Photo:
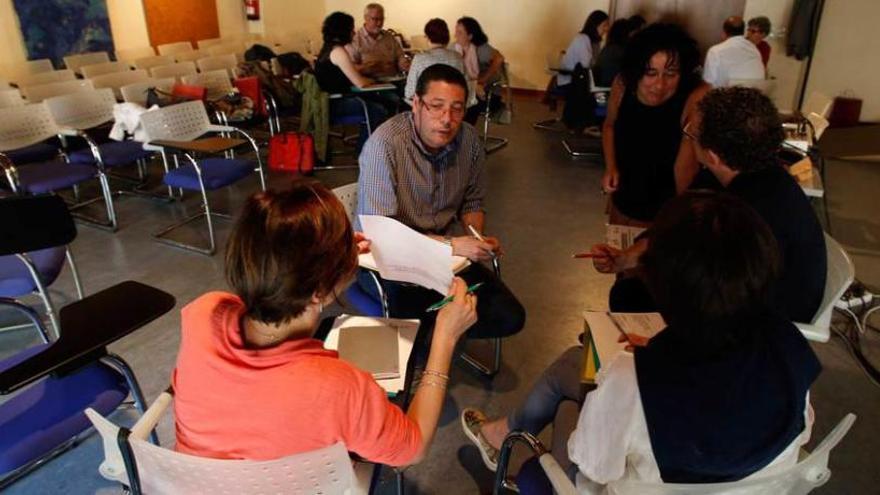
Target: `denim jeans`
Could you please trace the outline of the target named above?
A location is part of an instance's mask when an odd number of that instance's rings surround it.
[[[583,361],[583,348],[579,346],[573,346],[563,353],[542,374],[532,387],[524,402],[510,413],[508,417],[508,423],[511,430],[523,430],[535,435],[540,434],[542,430],[552,423],[560,403],[564,400],[572,400],[582,405],[584,396],[580,381],[580,373]]]

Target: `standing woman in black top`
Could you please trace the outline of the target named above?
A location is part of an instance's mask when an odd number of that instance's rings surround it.
[[[314,72],[319,86],[323,91],[333,94],[347,94],[351,92],[352,87],[364,88],[376,83],[373,80],[362,75],[357,71],[345,46],[352,41],[354,33],[354,17],[342,12],[334,12],[325,19],[322,26],[323,45],[316,60]],[[363,114],[363,107],[358,98],[348,97],[330,100],[330,119]],[[358,97],[366,103],[371,129],[377,128],[390,114],[382,103],[365,94]],[[358,151],[367,139],[366,127],[362,124],[358,147]]]
[[[692,145],[681,132],[699,100],[709,88],[702,81],[698,71],[699,55],[696,43],[682,28],[671,24],[654,24],[638,32],[629,42],[624,54],[621,73],[614,81],[608,107],[608,113],[603,126],[603,145],[606,167],[602,182],[603,191],[612,194],[609,206],[610,223],[645,226],[650,224],[665,201],[688,188],[699,169]]]

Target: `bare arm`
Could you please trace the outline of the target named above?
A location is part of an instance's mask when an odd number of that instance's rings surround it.
[[[692,140],[683,135],[674,166],[674,174],[677,193],[682,193],[688,188],[699,171],[700,165],[697,159]],[[701,83],[690,95],[685,105],[680,124],[682,128],[691,120],[697,109],[697,105],[702,98],[711,88],[708,84]]]
[[[602,144],[606,167],[602,185],[605,192],[612,192],[617,189],[619,177],[616,161],[616,154],[614,136],[614,127],[619,110],[625,88],[622,79],[618,76],[612,84],[611,94],[609,98],[606,118],[603,124],[602,135]]]
[[[433,440],[446,394],[449,369],[455,346],[460,336],[477,320],[476,307],[476,296],[466,294],[467,286],[461,278],[454,278],[452,289],[455,300],[442,309],[438,315],[433,334],[428,360],[417,391],[407,413],[408,417],[418,425],[422,439],[421,448],[410,464],[416,464],[424,458]]]
[[[478,78],[478,82],[482,87],[499,72],[504,62],[504,58],[500,51],[494,50],[489,66]]]
[[[330,52],[330,59],[333,64],[340,68],[353,85],[359,88],[363,88],[373,84],[372,80],[362,75],[352,61],[347,51],[341,46],[337,46]]]

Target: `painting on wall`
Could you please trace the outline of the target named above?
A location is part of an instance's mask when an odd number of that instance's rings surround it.
[[[80,53],[98,51],[113,53],[113,43],[107,9],[106,0],[14,0],[14,4],[29,59],[51,58],[56,67],[62,67],[64,56],[73,53]]]

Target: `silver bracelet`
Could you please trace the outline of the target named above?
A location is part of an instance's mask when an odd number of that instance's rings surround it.
[[[422,371],[422,376],[426,375],[435,376],[444,380],[448,381],[449,379],[449,375],[441,373],[436,371],[426,369]]]

